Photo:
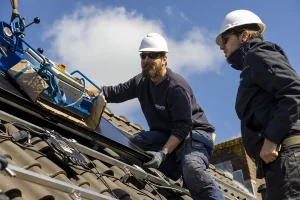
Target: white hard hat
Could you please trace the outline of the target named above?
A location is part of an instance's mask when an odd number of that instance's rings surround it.
[[[168,52],[167,42],[166,41],[162,36],[157,33],[148,33],[146,37],[145,36],[141,42],[139,49],[139,52],[143,52],[147,51],[152,52]]]
[[[260,28],[260,33],[262,33],[265,31],[266,27],[266,26],[258,16],[252,12],[247,10],[236,10],[227,14],[224,19],[221,26],[219,35],[216,38],[216,43],[220,46],[222,42],[222,33],[223,33],[228,30],[235,27],[248,24],[257,24]]]

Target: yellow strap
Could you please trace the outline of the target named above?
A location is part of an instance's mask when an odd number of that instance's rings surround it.
[[[216,134],[214,133],[212,133],[212,138],[213,142],[215,142]]]
[[[300,136],[293,136],[291,137],[287,138],[281,143],[286,147],[294,145],[299,144],[300,144]]]

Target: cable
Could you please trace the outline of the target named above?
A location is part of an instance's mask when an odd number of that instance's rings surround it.
[[[1,142],[7,141],[8,140],[12,140],[9,138],[4,138]]]
[[[162,197],[161,196],[155,188],[151,185],[149,181],[145,180],[146,183],[149,184],[149,185],[157,194],[161,200],[162,200]]]
[[[60,162],[62,164],[73,167],[73,168],[87,172],[94,173],[92,174],[96,175],[96,177],[102,181],[104,185],[108,188],[109,192],[113,195],[113,197],[118,199],[119,197],[116,195],[114,193],[106,182],[103,178],[102,176],[104,175],[110,177],[114,177],[110,175],[105,173],[101,173],[97,170],[96,166],[95,168],[97,171],[97,173],[96,173],[89,168],[90,169],[85,169],[69,163],[66,163],[60,160],[61,159],[56,159],[56,161]],[[89,158],[86,158],[93,164],[95,164],[91,162]],[[99,177],[100,175],[100,179]]]
[[[109,190],[109,191],[112,195],[113,197],[118,199],[119,197],[116,195],[115,194],[111,189],[104,179],[103,178],[101,174],[96,167],[96,165],[86,156],[85,156],[94,167],[97,172],[97,173],[94,172],[90,169],[92,173],[96,175],[103,183]],[[99,176],[99,178],[97,175],[98,172]]]
[[[182,191],[178,189],[171,187],[166,186],[162,186],[155,184],[151,182],[147,183],[150,184],[156,187],[160,188],[169,189],[174,191],[174,190],[182,193]]]
[[[18,122],[11,122],[7,124],[9,124],[9,127],[7,129],[11,126],[14,125],[20,126],[28,131],[32,132],[40,136],[48,135],[46,134],[45,133],[36,131],[25,125]]]
[[[69,104],[63,107],[68,107],[73,106],[79,102],[85,95],[84,90],[82,94],[75,102],[74,100],[74,102]],[[83,78],[79,79],[83,81],[83,88],[86,88],[85,83],[85,79]]]
[[[110,178],[113,178],[119,181],[128,187],[129,187],[141,193],[150,198],[154,200],[156,200],[151,197],[151,196],[144,192],[139,190],[136,188],[128,184],[123,182],[118,178],[112,175],[105,173],[101,173],[97,172],[97,174],[106,176]],[[91,170],[84,169],[71,164],[69,165],[73,167],[74,167],[74,168],[88,172],[91,172]],[[95,168],[96,170],[98,169],[96,168]],[[96,173],[94,172],[93,172],[94,174]]]
[[[151,197],[151,196],[144,192],[139,190],[136,188],[126,183],[122,182],[119,178],[115,177],[112,175],[105,173],[101,173],[97,172],[96,174],[103,175],[101,176],[106,176],[110,178],[113,178],[121,182],[128,187],[129,187],[141,193],[150,198],[154,200],[156,200]],[[72,166],[72,167],[77,169],[80,170],[87,172],[91,172],[95,174],[95,172],[93,172],[90,168],[89,170],[87,169],[82,168],[72,164],[68,164],[64,163],[66,165]]]
[[[25,149],[27,149],[37,153],[43,156],[47,157],[47,155],[37,150],[33,149],[29,147],[25,147],[27,146],[21,144],[17,142],[14,142],[15,144]]]
[[[1,138],[10,139],[12,139],[12,136],[0,135]]]
[[[128,187],[129,187],[136,190],[141,193],[150,198],[153,199],[151,196],[144,192],[139,190],[136,188],[126,183],[122,183],[124,184]],[[119,179],[115,177],[113,177],[119,180],[120,182],[120,179]],[[155,199],[154,198],[154,200],[155,200]]]

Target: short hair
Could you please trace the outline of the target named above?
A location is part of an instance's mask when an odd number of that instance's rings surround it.
[[[166,52],[159,52],[161,56],[162,57],[166,56]],[[167,62],[166,61],[165,66],[167,66]]]
[[[264,40],[264,38],[262,34],[261,33],[261,29],[258,24],[252,23],[254,24],[247,24],[235,27],[226,31],[221,35],[223,36],[229,34],[233,34],[238,36],[239,35],[245,31],[247,31],[249,34],[249,40],[256,38],[258,38],[262,40]]]

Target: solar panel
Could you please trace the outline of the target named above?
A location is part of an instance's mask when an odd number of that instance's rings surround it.
[[[16,116],[24,119],[32,123],[37,120],[47,126],[51,124],[44,119],[53,120],[52,126],[55,125],[57,130],[60,129],[60,132],[67,131],[67,130],[82,136],[86,136],[93,139],[94,141],[97,137],[97,141],[114,150],[118,150],[118,153],[131,157],[138,159],[145,162],[152,158],[140,149],[129,141],[129,139],[118,129],[111,124],[106,120],[102,117],[100,128],[96,131],[90,131],[74,124],[68,120],[62,119],[40,108],[35,105],[25,97],[5,78],[0,75],[0,110],[7,112]],[[38,113],[45,118],[45,119],[32,115],[29,113]]]

